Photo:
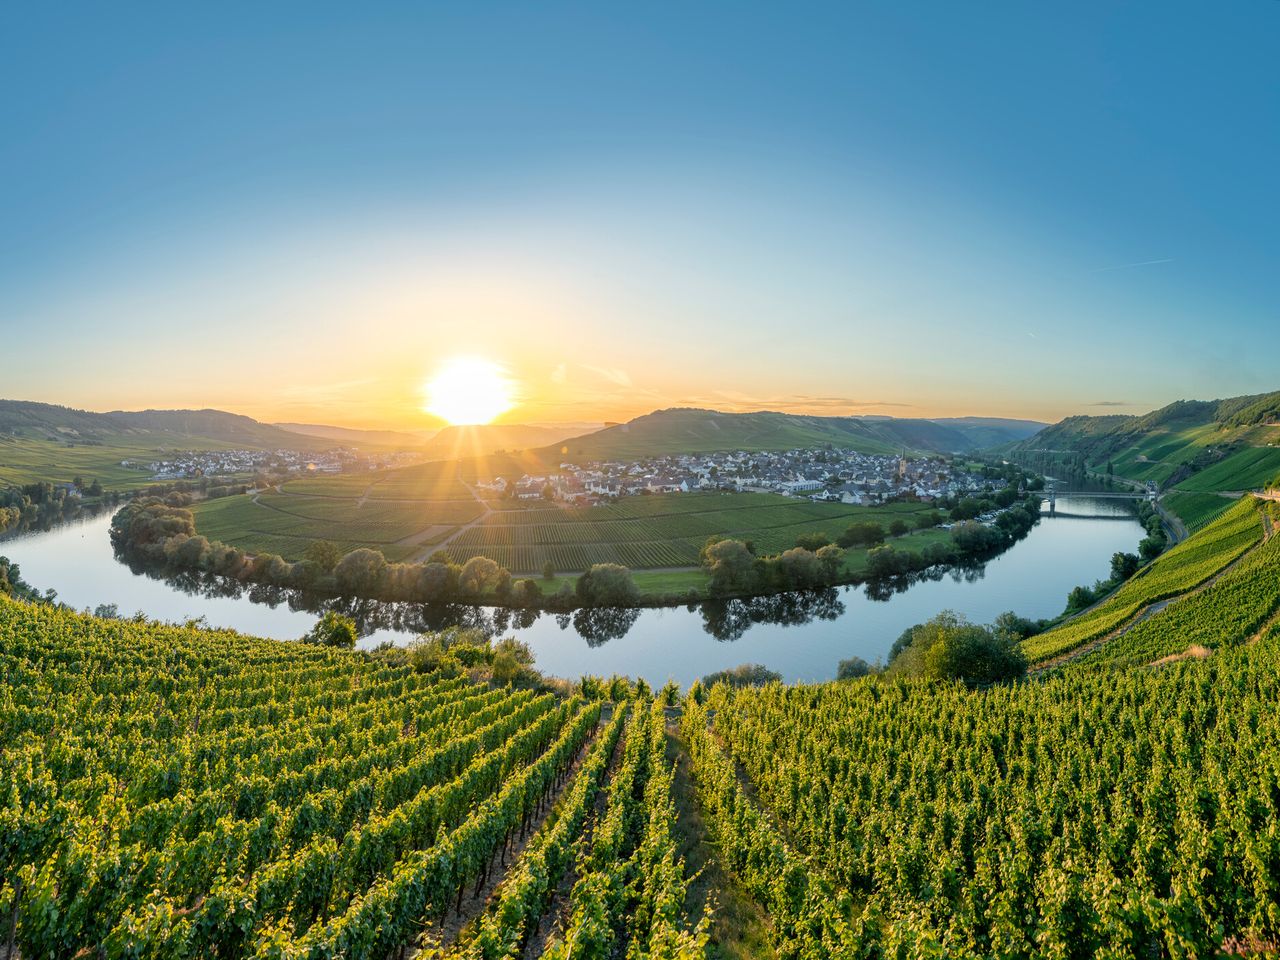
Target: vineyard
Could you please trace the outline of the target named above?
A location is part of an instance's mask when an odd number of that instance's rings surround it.
[[[1233,500],[1215,493],[1191,492],[1176,491],[1167,495],[1163,499],[1164,506],[1179,517],[1183,521],[1190,532],[1197,532],[1233,505]]]
[[[1280,633],[1206,661],[1176,663],[1160,670],[1082,669],[1038,681],[974,692],[957,685],[873,678],[848,684],[732,691],[714,687],[707,708],[689,707],[683,717],[704,813],[730,867],[769,912],[779,957],[1203,957],[1223,954],[1272,955],[1280,945],[1280,670]]]
[[[366,655],[250,638],[232,633],[104,620],[0,598],[0,743],[0,782],[6,788],[0,814],[0,933],[25,957],[385,957],[427,944],[464,956],[516,956],[557,905],[570,921],[555,929],[570,942],[609,931],[638,956],[701,956],[701,923],[684,915],[686,876],[673,848],[670,779],[661,709],[644,700],[614,706],[388,665]],[[505,868],[507,873],[473,930],[439,936],[488,879]],[[602,872],[626,889],[611,890],[607,904],[588,900]],[[559,880],[574,869],[584,890],[556,903]],[[609,814],[598,818],[594,800],[607,789]],[[587,841],[613,843],[608,860]]]
[[[1264,532],[1262,513],[1253,498],[1246,497],[1239,501],[1225,514],[1198,533],[1161,556],[1099,605],[1059,627],[1031,638],[1024,643],[1026,653],[1031,660],[1045,660],[1071,651],[1105,636],[1151,605],[1194,589],[1222,570],[1259,542]]]
[[[539,573],[548,562],[557,571],[577,572],[599,563],[618,563],[636,569],[696,567],[708,536],[717,535],[753,540],[760,551],[773,554],[792,547],[801,534],[820,532],[834,538],[852,523],[873,520],[885,527],[900,518],[914,530],[931,511],[925,504],[892,504],[875,508],[787,499],[774,494],[700,493],[628,497],[611,504],[588,507],[559,506],[540,501],[482,500],[462,481],[411,471],[391,471],[374,483],[367,477],[302,479],[284,484],[280,491],[219,499],[194,505],[200,534],[253,553],[268,552],[296,561],[316,539],[334,542],[344,553],[360,547],[377,547],[392,562],[423,558],[443,547],[456,562],[483,555],[516,573]]]

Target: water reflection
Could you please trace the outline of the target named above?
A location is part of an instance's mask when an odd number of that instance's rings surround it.
[[[133,574],[162,582],[187,596],[215,599],[243,599],[273,609],[280,607],[318,617],[328,610],[352,617],[362,638],[384,631],[414,635],[454,627],[475,628],[492,637],[532,627],[542,616],[552,617],[561,631],[572,630],[592,648],[626,637],[647,608],[594,607],[554,613],[538,610],[480,606],[460,603],[404,603],[345,597],[333,597],[285,587],[243,582],[217,574],[197,571],[174,572],[116,554]],[[846,611],[836,587],[809,591],[795,591],[760,597],[714,600],[682,607],[689,613],[700,612],[703,629],[719,641],[739,640],[753,624],[797,626],[820,620],[835,620]],[[926,576],[919,574],[884,583],[885,598]]]
[[[633,610],[591,610],[560,614],[459,604],[394,604],[306,595],[293,590],[244,584],[208,574],[185,574],[168,578],[117,561],[108,537],[109,515],[104,516],[4,540],[0,552],[20,564],[24,578],[41,590],[55,588],[60,599],[79,610],[112,603],[126,616],[137,610],[153,619],[177,622],[203,617],[211,625],[279,639],[295,639],[307,632],[325,609],[337,609],[357,619],[365,648],[386,642],[404,643],[423,631],[455,625],[475,627],[491,635],[514,635],[531,645],[540,668],[553,675],[575,678],[585,674],[642,676],[657,687],[671,679],[686,685],[704,674],[750,661],[765,664],[791,682],[831,679],[840,660],[857,655],[870,662],[883,658],[901,630],[950,608],[982,623],[1009,609],[1035,619],[1059,614],[1072,587],[1108,576],[1112,553],[1133,550],[1146,532],[1130,517],[1125,521],[1044,517],[1027,537],[991,561],[959,568],[938,568],[872,585],[676,607]],[[1121,504],[1104,500],[1072,504],[1081,513],[1102,513]]]

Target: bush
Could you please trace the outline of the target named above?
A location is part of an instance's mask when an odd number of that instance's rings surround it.
[[[594,565],[579,577],[575,586],[575,592],[578,599],[585,604],[608,606],[632,606],[639,600],[639,591],[628,568],[622,565],[606,563]]]
[[[327,611],[301,640],[305,643],[337,648],[350,649],[354,648],[358,638],[356,623],[350,618],[334,611]]]
[[[909,629],[895,643],[890,655],[891,672],[902,675],[915,675],[947,680],[959,680],[970,686],[975,686],[1014,679],[1026,674],[1027,662],[1016,638],[1002,630],[973,624],[955,612],[945,611],[929,621]]]
[[[732,687],[761,686],[782,680],[781,674],[771,670],[760,664],[747,663],[725,670],[714,672],[703,677],[700,682],[703,687],[710,687],[719,682]]]
[[[837,680],[845,680],[854,679],[866,676],[873,672],[872,667],[862,658],[857,656],[839,661],[837,676]]]
[[[796,538],[795,545],[797,547],[815,553],[832,542],[830,537],[826,534],[822,532],[811,532],[802,534]]]

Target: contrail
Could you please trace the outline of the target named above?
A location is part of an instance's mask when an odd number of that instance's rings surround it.
[[[1174,258],[1164,258],[1117,265],[1100,268],[1090,271],[1090,273],[1094,273],[1105,272],[1151,265],[1155,265],[1174,262]]]

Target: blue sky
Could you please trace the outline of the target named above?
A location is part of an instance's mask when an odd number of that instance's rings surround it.
[[[95,408],[216,405],[266,418],[405,425],[422,421],[420,384],[449,355],[478,353],[504,365],[522,392],[513,420],[620,418],[670,404],[914,415],[979,413],[1036,416],[1144,410],[1180,397],[1217,397],[1280,388],[1263,341],[1279,322],[1280,1],[1227,3],[981,4],[388,4],[373,12],[337,5],[34,5],[7,10],[0,45],[0,332],[6,357],[3,394]]]

